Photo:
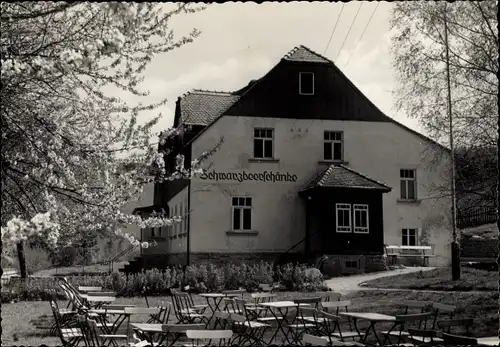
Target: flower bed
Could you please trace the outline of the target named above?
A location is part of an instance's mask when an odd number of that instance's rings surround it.
[[[278,283],[277,289],[281,291],[311,291],[328,290],[323,282],[323,277],[318,269],[309,269],[304,265],[288,264],[274,268],[270,263],[262,262],[254,265],[241,264],[218,267],[211,265],[188,266],[184,271],[175,268],[168,268],[162,271],[154,269],[127,277],[120,273],[105,274],[101,276],[67,276],[68,280],[75,286],[99,286],[108,291],[115,291],[118,296],[131,297],[145,295],[170,295],[171,288],[183,288],[188,286],[192,292],[217,292],[223,290],[243,288],[250,292],[257,291],[259,283]],[[53,277],[31,277],[25,281],[18,278],[12,278],[10,283],[3,288],[2,297],[2,302],[30,300],[47,300],[55,290],[62,299],[62,291],[58,285],[59,278]]]

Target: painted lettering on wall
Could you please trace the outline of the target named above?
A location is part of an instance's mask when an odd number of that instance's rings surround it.
[[[204,180],[227,181],[235,181],[240,182],[247,181],[270,182],[297,182],[297,177],[295,174],[275,172],[270,172],[266,171],[259,173],[247,173],[246,171],[229,173],[211,171],[209,172],[206,171],[198,177]]]

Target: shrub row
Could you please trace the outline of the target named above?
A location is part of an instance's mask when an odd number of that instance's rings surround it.
[[[316,269],[309,269],[304,265],[288,264],[274,268],[271,263],[261,262],[257,264],[249,265],[244,263],[236,265],[232,264],[221,267],[210,265],[187,266],[184,271],[176,268],[168,268],[162,271],[155,269],[146,271],[127,277],[121,273],[105,274],[101,276],[68,276],[68,280],[75,286],[99,286],[108,291],[115,291],[118,296],[128,297],[146,295],[170,295],[171,288],[184,288],[188,285],[191,292],[217,292],[223,290],[243,288],[250,292],[257,291],[259,283],[278,283],[278,290],[287,291],[313,291],[326,290],[321,272]],[[55,289],[62,299],[62,292],[58,285],[58,279],[53,277],[46,278],[31,278],[26,281],[13,281],[8,285],[9,293],[2,293],[2,302],[10,302],[14,298],[18,300],[47,300]]]

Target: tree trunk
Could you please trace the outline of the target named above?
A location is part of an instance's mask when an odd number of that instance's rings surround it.
[[[18,258],[19,262],[20,272],[21,278],[27,278],[27,274],[26,263],[24,248],[24,241],[22,240],[16,244],[17,248]]]

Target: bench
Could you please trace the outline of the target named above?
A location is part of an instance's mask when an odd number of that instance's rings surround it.
[[[417,258],[418,257],[422,258],[422,266],[429,266],[429,258],[436,257],[432,254],[426,253],[426,251],[432,252],[432,246],[412,246],[390,245],[385,245],[386,254],[390,260],[390,264],[392,265],[396,264],[397,258],[402,257],[402,258],[407,257]]]

